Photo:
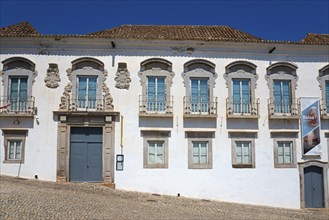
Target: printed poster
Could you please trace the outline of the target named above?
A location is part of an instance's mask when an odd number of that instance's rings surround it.
[[[306,155],[321,155],[320,136],[320,115],[319,102],[319,98],[301,98],[301,107],[302,115],[301,120],[302,138],[303,154]]]

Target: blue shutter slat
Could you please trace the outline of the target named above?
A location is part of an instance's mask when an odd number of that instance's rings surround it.
[[[240,80],[233,80],[233,112],[238,113],[241,111],[240,106],[241,99],[240,90]]]
[[[27,91],[27,78],[20,78],[20,88],[19,95],[20,101],[27,101],[28,94]]]

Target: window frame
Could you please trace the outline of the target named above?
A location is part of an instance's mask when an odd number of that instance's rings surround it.
[[[293,132],[289,133],[280,133],[272,132],[271,135],[273,139],[274,153],[274,168],[296,168],[297,166],[296,149],[296,145],[297,133]],[[280,142],[291,142],[292,146],[291,147],[291,163],[279,163],[278,160],[278,143]]]
[[[228,96],[227,100],[228,104],[227,109],[227,115],[242,115],[246,116],[250,115],[254,115],[258,116],[259,115],[258,110],[258,98],[256,101],[255,89],[256,91],[258,76],[256,70],[257,66],[255,64],[245,61],[235,61],[226,66],[226,70],[224,76],[225,81],[226,79],[226,86],[228,89]],[[241,111],[239,112],[234,112],[233,107],[233,81],[236,80],[249,80],[249,85],[250,109],[250,113],[245,113]]]
[[[295,116],[299,117],[300,116],[297,98],[296,97],[297,83],[299,78],[297,75],[297,71],[298,67],[295,65],[291,63],[282,62],[278,62],[278,63],[273,64],[267,68],[267,73],[265,77],[266,80],[268,85],[270,98],[269,99],[269,114],[271,117],[280,116],[288,117]],[[274,80],[285,81],[290,81],[290,99],[291,97],[290,111],[289,113],[285,113],[275,112],[274,107]]]
[[[156,113],[161,114],[172,114],[172,109],[173,107],[171,95],[171,88],[175,74],[172,70],[172,63],[164,59],[156,58],[151,58],[144,61],[140,63],[140,70],[137,75],[140,77],[140,81],[142,88],[142,93],[140,99],[140,112],[148,114]],[[164,90],[165,104],[164,111],[150,111],[147,109],[148,101],[148,77],[164,78],[164,82],[165,86]]]
[[[213,155],[212,144],[212,140],[214,137],[214,132],[186,132],[187,139],[188,143],[188,169],[212,169],[213,163]],[[207,157],[208,158],[207,163],[194,163],[193,160],[193,142],[208,142]]]
[[[161,168],[165,169],[168,168],[168,153],[169,155],[168,149],[169,151],[168,144],[168,140],[170,136],[170,132],[168,131],[141,131],[141,135],[143,138],[143,168]],[[163,155],[164,159],[162,164],[156,163],[155,164],[149,163],[149,147],[148,143],[152,141],[157,142],[163,142],[163,148],[164,152]]]
[[[3,163],[15,163],[24,164],[25,158],[26,139],[27,135],[27,130],[3,130],[4,136],[4,158]],[[9,159],[9,142],[12,141],[20,141],[21,143],[21,158],[19,159]]]
[[[255,163],[255,140],[257,137],[257,133],[251,132],[231,132],[230,131],[229,136],[231,139],[231,154],[232,168],[255,168],[256,164]],[[250,159],[250,163],[239,163],[238,164],[236,154],[237,156],[236,147],[236,146],[238,142],[249,142],[250,144],[250,148],[249,146],[250,152],[249,150]]]
[[[319,85],[321,92],[321,107],[320,109],[321,113],[321,117],[325,119],[329,119],[329,108],[326,106],[329,106],[329,105],[327,102],[328,97],[326,97],[326,83],[329,83],[329,65],[327,65],[325,66],[319,70],[319,74],[317,78],[318,81],[320,85]]]

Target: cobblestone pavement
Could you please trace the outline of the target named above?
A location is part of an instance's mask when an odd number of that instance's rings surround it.
[[[82,183],[76,183],[58,184],[51,182],[21,179],[5,176],[0,176],[0,219],[95,219],[206,219],[313,219],[329,219],[329,209],[309,209],[305,210],[285,209],[256,206],[204,200],[189,199],[181,197],[163,196],[152,194],[115,190],[111,189],[100,184]]]

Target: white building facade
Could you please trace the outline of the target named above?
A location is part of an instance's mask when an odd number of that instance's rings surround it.
[[[328,185],[329,121],[329,41],[313,41],[307,38],[300,42],[282,42],[268,41],[243,33],[225,38],[220,34],[230,32],[222,27],[185,26],[181,33],[178,26],[124,26],[88,35],[41,35],[26,23],[0,28],[1,45],[0,124],[0,162],[1,174],[60,182],[99,182],[120,189],[251,204],[293,208],[316,207],[329,207]],[[303,118],[302,103],[310,99],[316,101],[317,115]],[[302,125],[305,120],[313,126],[311,120],[316,120],[317,131],[305,138],[302,133]],[[173,29],[184,35],[160,36],[162,31],[167,32]],[[206,35],[197,38],[187,34],[192,30]],[[317,148],[316,152],[304,150],[307,143]],[[214,30],[219,32],[209,34],[209,39],[205,30]],[[318,35],[323,38],[328,39],[328,35]]]

